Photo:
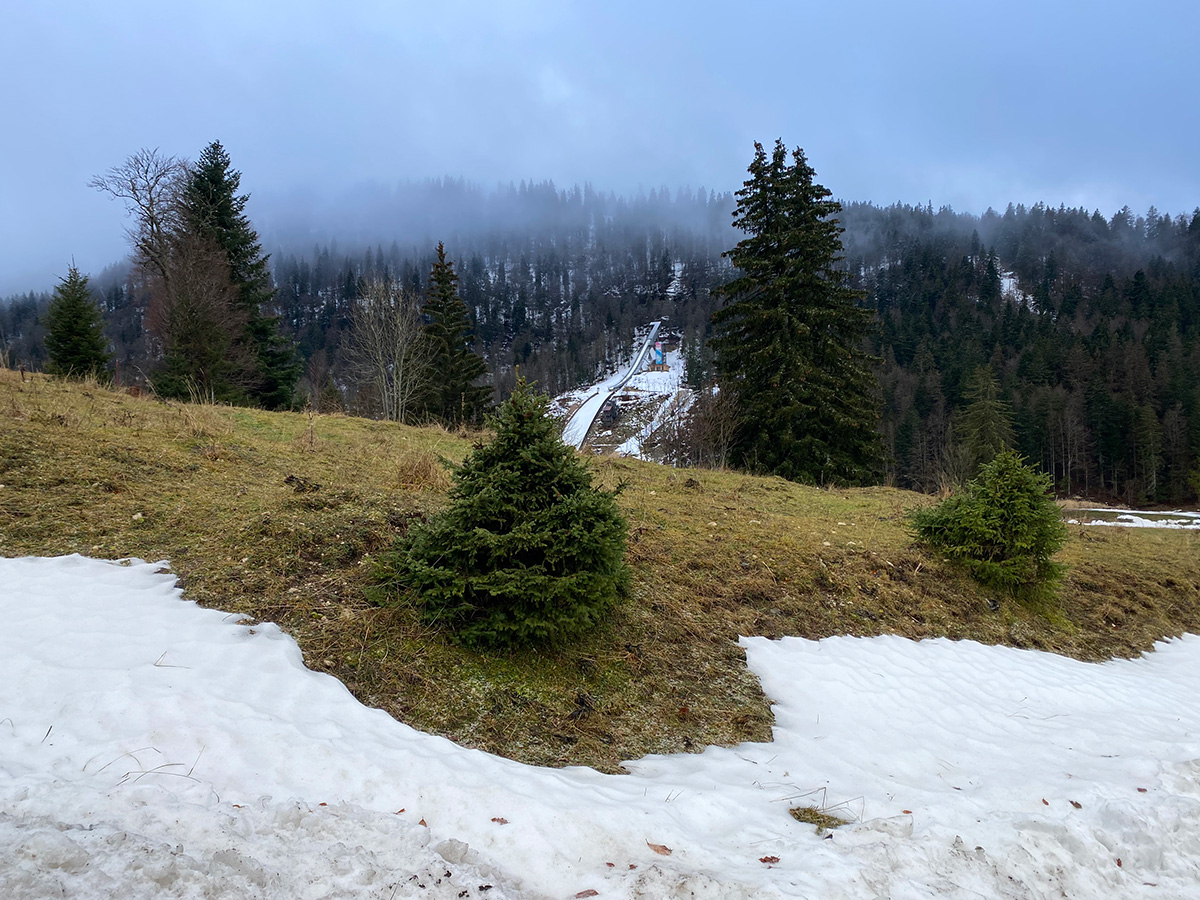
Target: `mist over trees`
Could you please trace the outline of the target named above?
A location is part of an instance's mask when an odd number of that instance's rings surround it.
[[[843,203],[842,266],[876,323],[861,349],[877,359],[885,480],[924,491],[964,480],[1000,445],[1009,445],[1049,475],[1059,493],[1142,503],[1191,503],[1200,486],[1200,216],[1120,210],[1110,216],[1079,208],[1017,205],[976,215],[925,206]],[[265,226],[274,293],[262,306],[306,364],[299,392],[319,409],[343,408],[383,415],[351,354],[355,306],[381,281],[419,302],[426,294],[439,240],[459,277],[458,290],[497,399],[507,396],[519,372],[552,394],[592,380],[628,357],[635,327],[661,317],[683,343],[689,383],[700,386],[714,378],[711,317],[721,303],[715,292],[739,274],[721,254],[735,245],[732,194],[655,190],[632,198],[536,181],[486,190],[448,178],[371,194],[370,215],[333,237],[300,216],[290,232]],[[91,278],[122,373],[148,368],[155,352],[146,340],[147,280],[139,269],[112,268]],[[26,294],[0,304],[0,352],[12,364],[43,368],[47,294]]]
[[[966,440],[964,413],[978,399],[979,368],[989,369],[998,387],[994,398],[1010,408],[1014,447],[1050,475],[1061,493],[1111,497],[1131,502],[1182,502],[1195,496],[1200,440],[1200,216],[1133,215],[1126,207],[1108,220],[1082,209],[1018,206],[976,217],[918,207],[881,208],[853,203],[844,209],[848,268],[866,289],[881,329],[872,349],[884,360],[880,374],[885,406],[882,429],[897,484],[932,489],[954,468],[953,456]]]
[[[507,395],[515,379],[515,369],[552,394],[588,380],[628,355],[634,328],[656,317],[670,316],[674,327],[703,338],[712,308],[707,291],[728,278],[731,268],[719,255],[731,245],[732,195],[654,190],[631,200],[578,187],[562,191],[549,182],[502,187],[490,193],[454,180],[424,183],[420,191],[426,206],[478,211],[479,218],[463,218],[443,236],[435,233],[409,246],[396,239],[355,245],[344,239],[306,248],[280,247],[273,255],[281,316],[305,358],[323,350],[336,371],[355,299],[371,280],[394,281],[420,296],[427,291],[439,240],[453,262],[460,296],[473,326],[474,347],[486,357],[497,399]],[[446,213],[386,207],[378,200],[373,208],[377,221],[385,207],[413,228],[412,221],[440,220]]]

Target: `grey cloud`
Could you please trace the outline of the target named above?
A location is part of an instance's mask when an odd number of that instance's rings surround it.
[[[6,138],[0,145],[0,294],[49,286],[74,256],[84,270],[95,271],[123,253],[121,209],[86,189],[87,180],[143,146],[189,156],[219,138],[244,174],[243,186],[262,198],[453,174],[484,184],[528,178],[627,191],[663,185],[732,189],[741,184],[753,139],[803,145],[823,182],[843,199],[946,203],[975,212],[1012,201],[1080,204],[1110,212],[1123,204],[1181,212],[1200,205],[1200,176],[1192,157],[1200,138],[1200,93],[1190,42],[1200,30],[1200,7],[1176,2],[1013,2],[1002,8],[948,2],[728,2],[564,4],[531,0],[515,3],[260,3],[40,2],[17,0],[0,12],[0,78]]]

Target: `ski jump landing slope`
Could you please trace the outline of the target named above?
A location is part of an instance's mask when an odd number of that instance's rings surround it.
[[[619,372],[594,387],[592,391],[564,426],[562,440],[580,450],[585,441],[597,416],[608,400],[624,387],[631,377],[641,369],[656,338],[662,321],[656,321],[651,324],[650,332],[640,350],[635,356],[631,366],[623,374]]]

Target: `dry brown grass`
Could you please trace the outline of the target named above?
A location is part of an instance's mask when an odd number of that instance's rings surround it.
[[[444,491],[451,485],[450,473],[443,459],[431,451],[418,449],[411,449],[402,453],[395,462],[396,486],[405,490],[421,490]]]
[[[904,525],[905,509],[932,499],[887,488],[833,491],[725,472],[681,471],[608,457],[593,464],[600,483],[625,485],[620,501],[629,518],[633,594],[605,627],[563,651],[481,655],[463,650],[423,623],[411,607],[374,607],[368,597],[373,558],[407,528],[442,505],[447,479],[439,458],[462,459],[473,436],[344,417],[174,404],[36,377],[23,385],[16,373],[0,370],[0,550],[4,555],[82,553],[94,557],[168,558],[194,601],[278,623],[298,640],[309,666],[339,676],[360,699],[420,728],[517,759],[542,764],[588,764],[613,772],[625,758],[770,738],[770,709],[736,642],[738,634],[819,638],[832,634],[940,636],[1046,649],[1090,660],[1141,653],[1162,637],[1200,629],[1200,536],[1194,532],[1071,528],[1072,539],[1060,558],[1070,567],[1056,604],[1035,610],[988,594],[953,568],[913,547]]]
[[[847,824],[851,821],[832,814],[815,806],[802,806],[789,809],[790,815],[798,821],[813,825],[817,828],[818,835],[822,835],[828,831]]]

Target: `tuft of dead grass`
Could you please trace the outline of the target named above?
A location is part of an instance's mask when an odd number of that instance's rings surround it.
[[[823,835],[827,832],[843,825],[849,824],[851,820],[842,818],[815,806],[802,806],[789,808],[789,814],[797,821],[815,826],[819,835]]]
[[[395,463],[395,483],[398,488],[408,490],[446,491],[451,483],[450,475],[446,465],[442,458],[428,450],[412,449],[401,453]]]
[[[608,623],[578,644],[558,651],[481,655],[458,648],[407,605],[379,608],[367,600],[373,559],[411,526],[442,507],[448,479],[439,459],[461,460],[474,437],[335,415],[276,413],[208,405],[168,404],[119,392],[0,370],[0,551],[6,555],[83,553],[94,557],[169,559],[191,600],[277,623],[297,639],[309,667],[337,675],[362,702],[384,709],[409,725],[522,761],[548,765],[587,764],[609,772],[646,753],[702,750],[707,745],[771,739],[771,709],[737,642],[738,635],[822,637],[835,634],[947,637],[1043,649],[1091,660],[1137,655],[1164,637],[1200,630],[1200,536],[1194,532],[1071,528],[1072,539],[1059,558],[1069,569],[1056,602],[1037,609],[988,595],[960,572],[913,547],[905,528],[905,510],[934,499],[887,488],[832,491],[728,472],[678,471],[630,459],[600,458],[592,464],[597,481],[608,487],[624,484],[619,500],[629,520],[633,592]]]

